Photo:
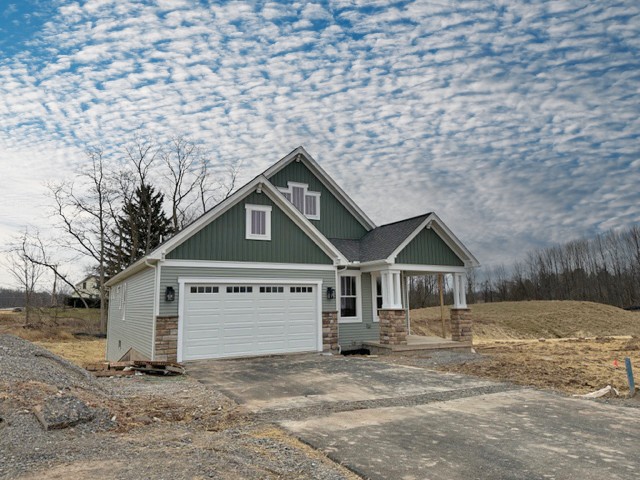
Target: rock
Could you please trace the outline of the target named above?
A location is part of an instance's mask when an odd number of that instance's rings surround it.
[[[93,420],[95,413],[93,409],[88,406],[81,400],[73,396],[54,396],[45,399],[44,403],[35,409],[35,415],[42,425],[45,430],[62,429]]]

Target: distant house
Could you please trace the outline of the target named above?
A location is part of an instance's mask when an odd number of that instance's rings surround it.
[[[109,295],[107,358],[114,361],[132,353],[160,361],[180,361],[330,350],[356,350],[367,344],[407,345],[407,280],[411,275],[450,274],[453,280],[454,302],[451,310],[452,340],[468,342],[472,339],[465,293],[467,268],[478,266],[478,261],[434,212],[376,227],[371,220],[303,148],[299,147],[151,252],[108,281]],[[378,193],[378,202],[388,201],[383,190]],[[416,190],[415,201],[420,202],[423,194]]]
[[[100,305],[100,298],[99,277],[95,275],[90,275],[74,285],[78,292],[72,292],[69,302],[70,306],[77,307],[84,307],[84,303],[82,301],[83,298],[91,308],[98,308]]]

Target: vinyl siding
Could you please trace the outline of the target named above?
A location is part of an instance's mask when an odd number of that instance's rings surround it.
[[[341,347],[345,350],[360,348],[364,341],[379,341],[379,324],[373,321],[373,313],[371,290],[371,277],[370,273],[362,273],[361,277],[362,293],[362,323],[339,323],[338,328],[338,340]]]
[[[215,220],[203,228],[167,254],[166,258],[173,259],[290,263],[332,264],[332,259],[312,240],[276,205],[264,193],[260,194],[254,192]],[[266,205],[271,206],[271,240],[246,240],[246,204]]]
[[[289,279],[322,280],[322,311],[336,311],[336,299],[329,300],[325,297],[327,287],[336,288],[335,281],[335,270],[287,270],[265,269],[242,269],[207,267],[183,267],[161,266],[160,293],[160,315],[178,315],[179,289],[178,278],[183,277],[239,278],[260,280],[258,279]],[[163,293],[167,286],[172,286],[176,292],[175,302],[165,302]]]
[[[456,266],[464,266],[464,263],[438,235],[431,229],[424,228],[397,256],[396,263],[407,264],[433,265]]]
[[[146,356],[151,358],[152,352],[154,317],[154,299],[155,269],[148,268],[111,287],[110,292],[108,328],[107,337],[107,359],[111,361],[118,360],[131,348]],[[121,303],[120,296],[125,293],[124,310],[120,309]],[[116,293],[120,285],[120,294]],[[117,347],[120,340],[121,346]]]
[[[276,173],[269,179],[274,186],[286,188],[289,181],[307,184],[310,191],[321,192],[320,205],[320,220],[310,220],[327,238],[360,239],[368,231],[349,211],[302,162],[293,161]]]

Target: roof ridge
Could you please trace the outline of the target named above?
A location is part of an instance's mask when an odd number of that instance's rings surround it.
[[[399,220],[385,224],[377,226],[376,228],[379,228],[388,226],[407,221],[412,220],[423,217],[427,217],[435,212],[431,211],[426,213],[418,215],[404,219]]]

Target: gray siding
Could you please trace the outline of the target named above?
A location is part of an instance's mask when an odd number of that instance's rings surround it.
[[[131,348],[150,358],[152,354],[154,315],[154,300],[155,272],[154,268],[148,268],[111,287],[110,291],[109,314],[107,340],[107,359],[113,361],[119,359]],[[122,304],[120,296],[124,293],[124,309],[120,308]]]
[[[362,293],[362,323],[339,323],[338,328],[338,337],[340,346],[345,350],[360,348],[364,341],[379,341],[379,324],[373,321],[373,310],[371,286],[371,277],[370,273],[362,273],[361,277]]]
[[[322,280],[322,311],[336,311],[336,300],[327,300],[326,295],[326,288],[330,286],[335,289],[335,270],[289,270],[249,268],[241,268],[237,269],[212,267],[183,267],[161,266],[160,293],[160,315],[178,315],[179,290],[178,277],[207,277],[261,279],[260,278]],[[165,302],[163,293],[169,285],[175,289],[176,297],[175,302]]]

